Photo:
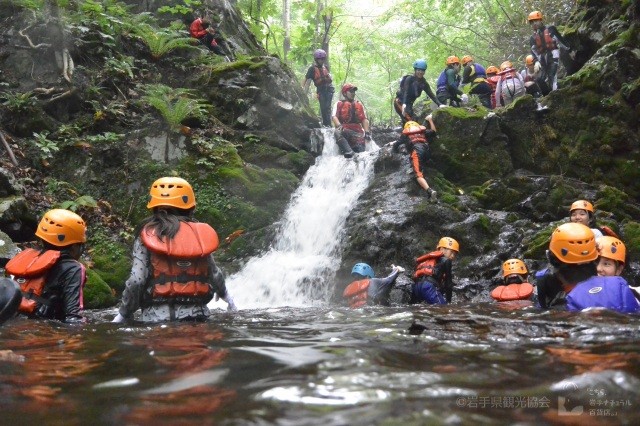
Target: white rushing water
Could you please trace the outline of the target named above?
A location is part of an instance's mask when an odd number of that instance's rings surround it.
[[[325,141],[323,152],[306,173],[300,186],[293,194],[271,248],[261,256],[250,259],[241,271],[227,278],[226,284],[239,309],[263,308],[288,306],[299,307],[321,306],[327,302],[333,291],[333,280],[340,263],[340,244],[345,232],[345,221],[362,193],[368,186],[373,176],[373,167],[379,147],[373,142],[367,152],[358,154],[352,159],[346,159],[340,154],[334,139],[333,129],[322,129],[322,135]],[[210,307],[224,307],[224,303],[211,301]]]

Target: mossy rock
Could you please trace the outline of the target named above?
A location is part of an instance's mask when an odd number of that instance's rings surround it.
[[[628,255],[633,259],[638,259],[640,256],[640,222],[630,221],[623,225],[622,230],[625,245],[627,249]]]
[[[83,292],[85,309],[97,309],[106,308],[116,305],[117,300],[113,291],[97,272],[89,268],[86,269],[87,279]]]
[[[551,235],[557,226],[557,224],[553,224],[536,233],[532,238],[527,238],[523,239],[522,244],[524,248],[524,252],[523,254],[524,258],[530,258],[535,259],[544,258],[545,253],[548,248]]]
[[[99,229],[93,231],[89,238],[89,245],[91,248],[91,256],[93,263],[93,272],[99,276],[101,281],[105,282],[107,286],[114,289],[119,292],[123,290],[125,281],[129,277],[131,266],[131,257],[129,248],[125,245],[115,241],[111,238],[107,236],[106,231]]]

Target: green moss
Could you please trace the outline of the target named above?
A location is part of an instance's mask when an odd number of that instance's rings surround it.
[[[219,64],[214,65],[211,69],[213,73],[221,73],[228,72],[236,70],[246,69],[255,70],[263,67],[267,65],[267,62],[263,60],[259,60],[255,58],[242,58],[232,62],[223,62]]]
[[[627,250],[630,257],[636,259],[640,258],[640,223],[633,221],[629,221],[623,225],[622,233]]]
[[[604,185],[599,188],[597,195],[596,205],[597,209],[613,212],[622,211],[628,201],[628,195],[624,192],[614,187],[606,185]]]
[[[107,285],[119,291],[124,288],[124,284],[129,275],[131,266],[131,258],[129,248],[121,242],[115,241],[113,237],[109,235],[107,230],[100,228],[92,228],[88,240],[88,244],[93,265],[93,269]]]
[[[530,239],[524,239],[522,243],[524,247],[524,252],[523,256],[526,258],[543,258],[548,247],[551,235],[555,228],[555,224],[546,228],[539,232]]]
[[[97,309],[111,307],[117,302],[116,298],[112,290],[106,282],[101,277],[97,272],[88,268],[86,269],[87,279],[83,292],[85,309]]]

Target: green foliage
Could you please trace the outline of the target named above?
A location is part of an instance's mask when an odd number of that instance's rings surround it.
[[[202,1],[198,0],[183,0],[183,3],[170,6],[165,5],[159,8],[158,11],[160,13],[165,13],[175,15],[180,15],[185,16],[191,14],[193,10],[202,6]]]
[[[96,226],[91,228],[88,234],[88,245],[90,249],[89,253],[94,264],[92,269],[111,287],[117,290],[122,290],[125,282],[129,275],[131,264],[130,253],[127,247],[124,243],[117,241],[114,237],[110,235],[110,231],[100,226]]]
[[[631,258],[636,259],[640,258],[640,223],[634,221],[630,221],[624,224],[622,232],[625,244],[626,247]]]
[[[219,136],[215,136],[207,139],[199,137],[193,137],[192,143],[199,153],[199,157],[196,161],[197,165],[213,171],[221,165],[229,165],[239,167],[243,164],[235,146],[230,142]]]
[[[210,106],[205,100],[193,97],[192,91],[182,88],[172,88],[168,86],[160,84],[156,84],[146,86],[143,101],[148,103],[158,111],[164,119],[172,131],[179,131],[182,122],[189,117],[200,118],[206,115],[210,108]]]
[[[1,104],[11,112],[16,114],[19,113],[27,113],[33,111],[37,105],[38,101],[33,92],[29,91],[30,92],[20,93],[4,92],[0,94],[0,99],[4,99]]]
[[[86,195],[79,197],[74,200],[68,200],[56,205],[56,208],[64,209],[74,211],[78,211],[78,209],[88,208],[93,209],[97,207],[98,205],[96,201],[93,197]]]
[[[135,68],[134,63],[134,58],[130,56],[121,56],[120,58],[110,57],[106,59],[105,64],[105,71],[108,76],[116,78],[121,78],[125,77],[130,79],[134,79],[134,72]]]
[[[104,132],[106,133],[95,135],[85,136],[84,139],[88,142],[92,144],[97,143],[113,143],[120,142],[125,135],[123,134],[119,134],[111,132]]]
[[[107,283],[102,278],[99,273],[90,268],[86,268],[87,280],[83,292],[85,308],[90,309],[94,309],[107,308],[115,305],[117,301],[113,292]]]
[[[52,158],[54,153],[59,151],[59,147],[56,141],[48,139],[49,131],[44,130],[40,133],[33,132],[34,139],[33,143],[38,150],[40,154],[40,158],[44,160]]]
[[[189,37],[185,37],[181,34],[172,30],[156,30],[151,25],[145,24],[141,24],[133,28],[133,32],[147,45],[151,53],[152,58],[155,60],[159,59],[174,50],[182,48],[192,48],[193,38]]]

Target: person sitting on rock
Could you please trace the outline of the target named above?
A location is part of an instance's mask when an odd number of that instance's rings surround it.
[[[29,248],[21,252],[8,262],[5,268],[20,284],[22,295],[19,312],[32,318],[54,319],[66,322],[84,322],[82,311],[84,309],[83,290],[86,280],[85,266],[78,261],[83,251],[86,240],[86,226],[84,220],[75,213],[64,209],[52,209],[45,213],[38,225],[35,235],[39,238],[42,248],[36,249]]]
[[[347,286],[343,292],[343,295],[347,300],[351,308],[359,308],[366,305],[370,306],[375,305],[390,306],[389,296],[392,288],[396,280],[400,273],[405,272],[403,267],[392,265],[392,270],[390,275],[385,278],[375,278],[375,274],[371,266],[365,263],[357,263],[353,266],[351,274],[355,280]]]
[[[498,105],[506,106],[513,102],[517,98],[525,95],[526,93],[524,82],[521,75],[514,69],[512,62],[507,60],[500,65],[499,80],[496,87],[495,98]]]
[[[533,295],[534,289],[532,285],[528,283],[528,270],[525,264],[522,260],[513,258],[504,262],[502,267],[503,277],[503,284],[495,288],[491,293],[491,297],[495,300],[499,301],[528,300]]]
[[[486,70],[480,64],[475,62],[473,57],[469,55],[465,55],[461,61],[464,68],[461,82],[461,86],[468,84],[470,84],[470,89],[468,93],[477,95],[482,105],[489,109],[492,109],[491,97],[492,89],[487,80]]]
[[[345,158],[350,158],[356,153],[364,152],[365,148],[366,142],[371,140],[369,124],[365,108],[360,101],[355,100],[355,94],[357,87],[351,84],[347,83],[342,86],[341,93],[343,98],[335,104],[332,114],[332,122],[336,129],[336,141],[341,151]]]
[[[142,312],[142,321],[149,322],[182,320],[203,321],[211,315],[207,305],[216,295],[228,303],[228,310],[238,310],[226,288],[224,274],[214,261],[213,253],[218,247],[218,237],[216,231],[206,223],[200,223],[193,217],[196,201],[193,189],[186,180],[176,177],[161,177],[152,184],[147,207],[154,212],[137,227],[133,250],[133,261],[130,275],[126,282],[119,312],[112,322],[122,322],[133,319],[133,314],[140,308]]]
[[[537,99],[548,94],[549,93],[549,89],[545,81],[545,76],[544,71],[538,61],[536,61],[533,55],[527,55],[525,59],[525,68],[520,72],[525,85],[526,93],[531,95]]]
[[[448,100],[451,106],[459,107],[468,96],[459,89],[461,78],[459,74],[461,67],[459,58],[456,56],[449,56],[446,60],[446,68],[441,73],[436,84],[437,88],[436,93],[439,102],[446,105]]]
[[[560,291],[566,295],[566,308],[571,311],[580,311],[590,308],[605,308],[624,313],[640,313],[640,304],[631,290],[626,280],[618,276],[597,276],[597,269],[595,261],[599,258],[594,233],[586,226],[579,223],[565,223],[554,230],[550,239],[548,256],[555,276],[560,284]]]
[[[411,303],[442,304],[446,304],[451,302],[453,289],[453,282],[452,263],[459,252],[459,245],[457,241],[450,237],[442,237],[439,241],[434,251],[421,256],[416,259],[416,268],[413,276],[414,282],[412,289],[412,296]]]
[[[429,198],[435,198],[437,194],[429,185],[424,176],[429,159],[431,158],[430,143],[436,136],[436,128],[431,114],[425,118],[431,127],[428,129],[414,121],[410,121],[405,124],[401,136],[393,145],[394,152],[408,152],[410,155],[410,159],[412,170],[416,177],[416,180],[419,186],[426,191],[425,195]]]
[[[189,30],[191,37],[198,39],[203,45],[216,54],[224,57],[228,60],[230,60],[230,50],[228,55],[223,48],[226,47],[226,43],[220,32],[213,27],[211,20],[207,15],[202,17],[197,17],[191,24]]]

